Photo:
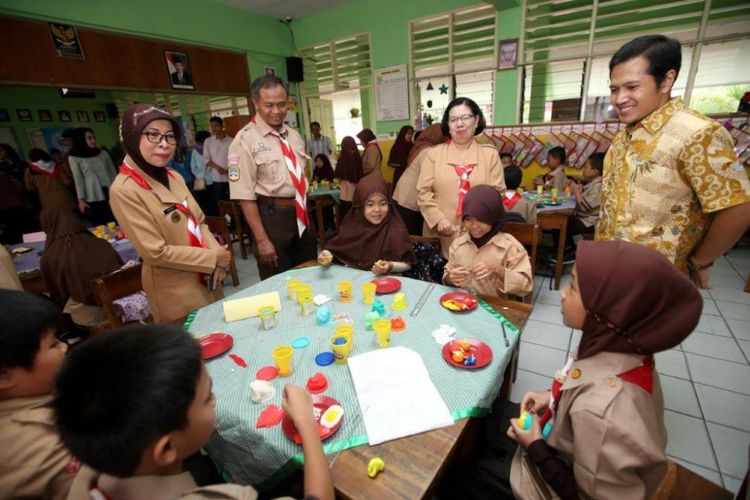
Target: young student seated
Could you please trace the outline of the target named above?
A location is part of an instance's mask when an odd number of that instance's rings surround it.
[[[445,284],[460,287],[490,296],[501,296],[509,294],[520,296],[525,296],[533,290],[533,279],[529,257],[525,249],[513,236],[502,232],[505,221],[505,212],[500,194],[492,186],[480,185],[470,189],[465,198],[462,207],[462,222],[466,231],[451,244],[448,261],[443,278]]]
[[[578,350],[555,375],[551,390],[525,393],[519,406],[531,415],[530,429],[524,431],[517,418],[490,417],[485,443],[490,443],[483,460],[466,465],[458,485],[463,498],[499,498],[511,488],[516,498],[555,498],[650,499],[665,474],[667,436],[663,419],[664,401],[653,355],[679,345],[693,330],[699,321],[702,309],[702,299],[693,283],[666,258],[648,247],[624,241],[584,242],[580,244],[571,282],[561,292],[562,321],[567,327],[583,330]],[[498,401],[498,412],[519,416],[519,407]],[[468,494],[460,487],[470,483],[477,494]],[[545,440],[541,432],[547,426],[551,429]]]
[[[516,166],[509,166],[504,169],[504,173],[506,188],[506,192],[503,198],[503,204],[507,213],[513,213],[518,214],[523,218],[525,223],[536,224],[537,220],[536,209],[534,205],[517,192],[517,188],[521,185],[522,179],[522,172],[520,168]]]
[[[316,182],[327,181],[332,182],[334,179],[334,171],[331,165],[330,160],[326,154],[318,154],[314,160],[314,168],[312,174],[312,181]]]
[[[61,318],[55,307],[47,299],[15,290],[0,290],[0,433],[2,444],[0,448],[0,498],[32,498],[65,499],[80,466],[61,441],[55,428],[52,412],[52,392],[54,379],[68,347],[58,340],[56,334]]]
[[[562,193],[569,180],[564,171],[564,166],[566,159],[566,153],[563,147],[557,146],[550,149],[547,155],[547,164],[550,169],[548,175],[536,177],[532,182],[536,185],[543,185],[546,189],[557,188],[559,193]]]
[[[572,193],[576,199],[576,212],[569,225],[568,234],[569,240],[572,245],[572,235],[594,234],[599,217],[599,212],[602,190],[602,180],[604,153],[593,153],[587,160],[582,170],[583,178],[582,185],[572,181],[568,183]]]
[[[503,168],[507,168],[511,166],[515,166],[515,162],[513,160],[513,156],[509,153],[505,152],[500,154],[500,158]]]
[[[249,486],[226,484],[198,487],[189,472],[182,472],[182,462],[201,449],[214,432],[216,399],[212,391],[212,381],[201,359],[201,349],[191,335],[177,327],[140,325],[106,332],[89,340],[69,354],[56,381],[57,395],[54,402],[56,420],[62,440],[84,464],[70,491],[69,500],[97,498],[114,500],[144,498],[197,499],[255,499],[257,493]],[[301,436],[305,463],[305,495],[319,499],[333,499],[332,481],[314,418],[311,397],[301,388],[287,384],[284,389],[282,407],[292,419]]]
[[[370,270],[375,274],[400,273],[410,270],[416,261],[407,228],[391,200],[388,187],[380,176],[366,176],[357,183],[352,200],[352,207],[342,221],[338,234],[326,245],[326,249],[320,254],[318,260],[323,264],[331,263],[331,257],[348,266],[364,270]]]

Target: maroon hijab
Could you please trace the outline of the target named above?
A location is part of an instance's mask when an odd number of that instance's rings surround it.
[[[329,181],[333,181],[334,177],[334,172],[329,159],[327,155],[322,154],[318,154],[314,160],[314,168],[312,173],[312,177],[316,178],[320,181],[326,180]],[[319,168],[317,166],[317,159],[320,158],[323,163],[323,166]]]
[[[472,240],[479,249],[483,246],[493,237],[502,230],[505,223],[505,212],[500,193],[492,187],[487,185],[479,185],[470,189],[464,198],[462,210],[462,219],[468,216],[474,217],[480,221],[491,226],[490,231],[482,237],[476,239],[471,237]]]
[[[140,141],[143,130],[154,120],[163,119],[171,122],[174,133],[180,141],[181,128],[179,124],[170,113],[151,104],[135,104],[128,107],[122,117],[120,130],[122,139],[129,158],[133,160],[145,173],[165,186],[169,189],[169,181],[166,167],[158,167],[146,162],[140,151]]]
[[[449,139],[445,136],[444,136],[441,129],[441,125],[438,123],[430,126],[423,130],[422,131],[416,140],[408,156],[407,165],[410,165],[416,158],[422,150],[441,144]]]
[[[681,343],[696,327],[702,311],[702,299],[695,285],[665,257],[653,249],[638,244],[622,241],[581,241],[578,246],[576,264],[581,297],[587,313],[578,352],[578,359],[584,359],[604,351],[626,353],[652,354],[669,349]]]
[[[363,174],[362,160],[356,145],[356,141],[350,135],[343,138],[341,145],[341,152],[337,160],[335,171],[335,177],[352,183],[356,183],[362,178]]]
[[[401,128],[395,141],[390,151],[388,161],[389,166],[401,169],[405,169],[408,165],[407,161],[411,150],[414,145],[411,141],[407,141],[405,137],[407,132],[411,131],[413,134],[414,130],[412,126],[406,125]]]
[[[377,260],[399,261],[414,265],[416,261],[407,229],[390,197],[388,187],[380,177],[367,176],[358,183],[353,196],[352,207],[347,213],[340,227],[338,235],[332,239],[326,247],[338,260],[351,267],[368,271]],[[368,199],[375,194],[380,194],[388,200],[388,214],[380,224],[374,226],[364,218],[364,208]]]

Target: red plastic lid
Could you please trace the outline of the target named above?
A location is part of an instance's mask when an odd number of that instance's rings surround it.
[[[273,366],[267,366],[260,369],[256,372],[256,378],[259,380],[271,381],[277,377],[279,373],[277,367]]]

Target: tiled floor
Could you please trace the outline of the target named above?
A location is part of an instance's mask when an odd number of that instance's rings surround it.
[[[656,363],[665,397],[665,421],[668,432],[667,454],[675,461],[735,493],[748,467],[748,450],[750,446],[750,294],[742,291],[750,268],[750,247],[745,244],[715,263],[712,273],[712,290],[702,291],[704,307],[700,322],[694,333],[675,349],[658,354]],[[522,335],[518,378],[513,387],[512,399],[518,402],[526,391],[548,388],[554,371],[562,366],[562,362],[577,345],[581,334],[562,325],[559,292],[549,289],[549,278],[539,278],[534,293],[534,309]]]
[[[750,247],[743,245],[715,263],[712,274],[712,291],[701,291],[704,298],[703,316],[695,332],[678,348],[658,354],[656,358],[665,397],[665,420],[669,438],[667,453],[673,460],[734,492],[738,490],[748,465],[748,449],[750,442],[750,294],[742,291],[750,266]],[[534,309],[523,333],[518,378],[513,387],[512,399],[518,402],[526,391],[549,388],[553,372],[563,365],[568,354],[577,346],[581,332],[562,326],[559,291],[550,290],[548,278],[538,278],[534,290]],[[229,277],[225,289],[226,296],[259,282],[257,267],[252,256],[243,262],[236,251],[240,285],[236,288],[231,286]],[[563,285],[570,279],[566,274],[563,278]]]

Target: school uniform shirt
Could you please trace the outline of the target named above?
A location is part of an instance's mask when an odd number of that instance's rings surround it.
[[[247,124],[236,136],[229,148],[230,186],[231,198],[239,200],[256,200],[258,195],[267,197],[294,198],[296,191],[286,164],[279,139],[271,133],[275,130],[264,122],[260,116],[256,114],[253,121]],[[297,164],[303,167],[310,158],[305,152],[305,145],[299,133],[283,124],[280,132],[286,135],[287,140],[296,157]],[[303,175],[306,189],[309,183]]]
[[[382,173],[380,167],[383,158],[380,149],[376,144],[366,146],[362,158],[363,176],[374,175],[382,178]]]
[[[739,162],[733,148],[733,139],[721,124],[686,107],[678,96],[667,103],[636,124],[630,125],[616,135],[605,157],[600,218],[596,230],[596,240],[625,240],[645,245],[660,252],[682,269],[686,267],[687,258],[706,233],[713,213],[734,206],[750,202],[750,182],[743,166]]]
[[[170,500],[174,499],[187,500],[256,500],[258,496],[257,492],[250,486],[243,486],[235,484],[221,484],[198,487],[190,473],[186,472],[170,475],[135,476],[124,478],[100,475],[88,466],[83,466],[78,474],[67,498],[69,500],[90,500],[89,491],[103,494],[100,498],[111,498],[115,500]],[[289,496],[278,500],[292,500]]]
[[[667,437],[663,421],[663,398],[657,372],[652,366],[651,371],[653,384],[651,392],[619,376],[642,365],[644,355],[602,352],[588,358],[573,362],[562,386],[553,425],[546,443],[572,468],[580,498],[644,499],[650,497],[661,481],[666,470],[665,450]],[[527,499],[559,498],[549,484],[545,483],[531,456],[519,446],[511,466],[511,485],[516,498]]]
[[[503,200],[505,211],[519,214],[523,217],[526,223],[531,224],[536,224],[537,220],[536,208],[534,204],[525,199],[522,195],[515,191],[506,191]]]
[[[553,170],[548,173],[545,177],[545,185],[550,188],[557,188],[559,193],[562,193],[568,181],[567,176],[564,171],[564,165],[560,165],[560,166]]]
[[[18,276],[16,267],[13,258],[4,245],[0,245],[0,289],[7,289],[23,291],[22,285]]]
[[[142,187],[130,176],[120,172],[112,185],[110,202],[113,213],[143,260],[142,273],[142,284],[148,298],[152,315],[156,323],[166,323],[184,317],[192,311],[223,298],[221,285],[212,293],[199,279],[199,275],[210,275],[216,267],[220,245],[204,223],[205,216],[179,174],[170,171],[169,180],[169,189],[149,176],[135,164],[128,166],[150,184],[151,190]],[[199,225],[206,247],[200,248],[191,246],[187,228],[188,222],[186,215],[175,209],[174,204],[182,204],[186,199],[191,213]]]
[[[70,454],[61,441],[55,427],[52,406],[52,394],[41,396],[0,401],[0,481],[0,498],[38,498],[65,499],[81,464]]]
[[[70,167],[72,172],[78,199],[88,202],[93,202],[104,201],[106,198],[103,188],[109,188],[117,174],[114,166],[108,153],[102,150],[97,156],[86,158],[71,156],[68,159]]]
[[[399,205],[410,210],[419,211],[417,199],[417,184],[421,167],[427,156],[429,149],[425,147],[405,170],[399,179],[394,191],[393,198]]]
[[[465,164],[476,164],[468,179],[472,187],[485,184],[494,187],[502,195],[505,191],[505,185],[503,168],[496,150],[490,145],[481,145],[473,140],[468,149],[462,157],[455,145],[450,142],[438,145],[430,149],[421,167],[417,184],[417,201],[425,221],[423,236],[438,237],[440,241],[442,258],[447,258],[450,245],[458,235],[458,230],[451,236],[440,236],[435,228],[443,217],[456,226],[460,223],[457,213],[460,179],[453,166]]]
[[[490,239],[486,244],[478,249],[467,231],[453,241],[450,247],[448,262],[445,267],[444,280],[450,270],[463,266],[469,269],[480,262],[484,262],[490,269],[505,268],[505,277],[502,281],[495,272],[491,273],[487,278],[482,279],[472,276],[461,286],[473,290],[480,294],[499,297],[508,294],[524,296],[531,292],[533,288],[533,278],[529,256],[524,247],[510,234],[500,232]]]
[[[29,191],[34,191],[38,192],[39,197],[42,208],[57,207],[61,207],[65,209],[74,210],[78,207],[71,189],[73,182],[72,177],[68,175],[66,171],[57,165],[52,172],[45,172],[40,169],[34,170],[36,166],[30,166],[24,173],[25,188]]]
[[[599,176],[584,185],[581,192],[582,200],[577,205],[576,216],[586,227],[590,227],[594,225],[598,222],[602,190],[602,178]]]
[[[322,136],[318,139],[311,137],[306,140],[306,147],[310,157],[314,159],[316,157],[320,154],[322,154],[330,158],[333,150],[330,139],[326,136],[320,135]]]
[[[212,161],[222,167],[227,168],[228,162],[228,151],[233,139],[227,135],[221,140],[214,136],[209,137],[204,141],[203,152],[204,162]],[[228,182],[228,178],[227,174],[221,173],[215,169],[210,169],[213,182]]]

